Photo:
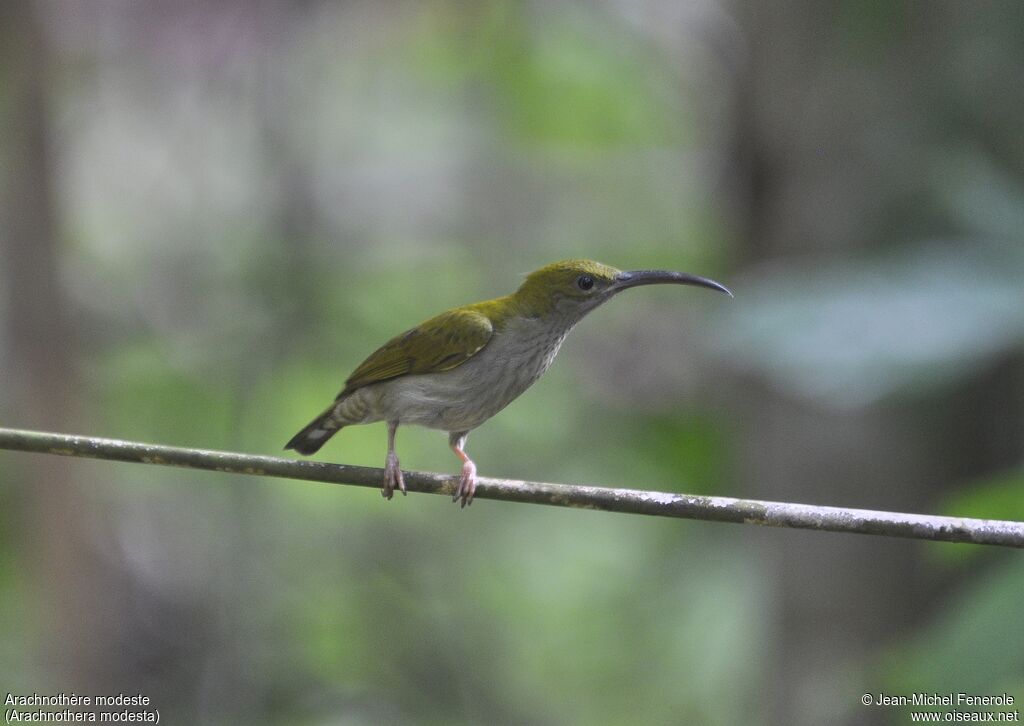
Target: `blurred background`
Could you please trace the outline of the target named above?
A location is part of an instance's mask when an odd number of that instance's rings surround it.
[[[2,425],[270,454],[324,407],[357,363],[384,340],[442,309],[513,291],[526,272],[558,259],[583,255],[623,268],[670,267],[713,277],[734,288],[735,301],[697,289],[649,288],[624,295],[583,321],[537,386],[469,437],[469,450],[484,475],[995,518],[1024,518],[1024,47],[1022,3],[608,0],[604,2],[171,2],[6,0],[0,8],[0,352]],[[0,691],[146,694],[168,723],[237,724],[515,723],[520,724],[906,724],[907,710],[862,707],[862,692],[1024,693],[1024,563],[1015,551],[649,518],[480,501],[464,512],[440,497],[412,496],[387,503],[373,490],[0,452]],[[387,438],[383,424],[345,429],[316,458],[381,467]],[[443,433],[406,427],[398,436],[405,468],[458,472]]]

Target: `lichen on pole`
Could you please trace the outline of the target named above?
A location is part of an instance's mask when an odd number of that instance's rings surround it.
[[[476,498],[688,519],[916,539],[1024,548],[1024,522],[915,514],[641,490],[486,478],[479,478]],[[168,446],[105,438],[0,428],[0,449],[154,465],[173,466],[221,472],[378,488],[383,478],[383,469],[240,453]],[[458,483],[458,476],[409,471],[404,473],[408,491],[452,496]]]

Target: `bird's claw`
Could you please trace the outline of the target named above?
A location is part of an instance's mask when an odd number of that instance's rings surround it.
[[[385,475],[381,493],[384,498],[390,500],[396,488],[400,489],[403,495],[407,495],[406,487],[399,463],[397,455],[390,453],[388,454],[385,470]]]
[[[459,482],[453,497],[453,502],[461,500],[461,508],[471,504],[474,496],[476,485],[476,469],[475,464],[467,459],[464,463]]]

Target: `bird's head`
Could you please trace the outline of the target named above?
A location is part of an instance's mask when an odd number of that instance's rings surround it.
[[[534,315],[541,316],[553,315],[570,319],[574,322],[621,291],[636,286],[656,284],[676,284],[702,286],[732,295],[726,287],[712,280],[687,273],[662,270],[645,270],[623,271],[591,260],[566,260],[550,264],[530,274],[515,294],[520,303]]]

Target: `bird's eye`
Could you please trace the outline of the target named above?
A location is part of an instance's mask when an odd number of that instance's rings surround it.
[[[582,290],[587,291],[591,289],[594,285],[594,280],[592,276],[588,275],[581,275],[577,280],[577,286]]]

